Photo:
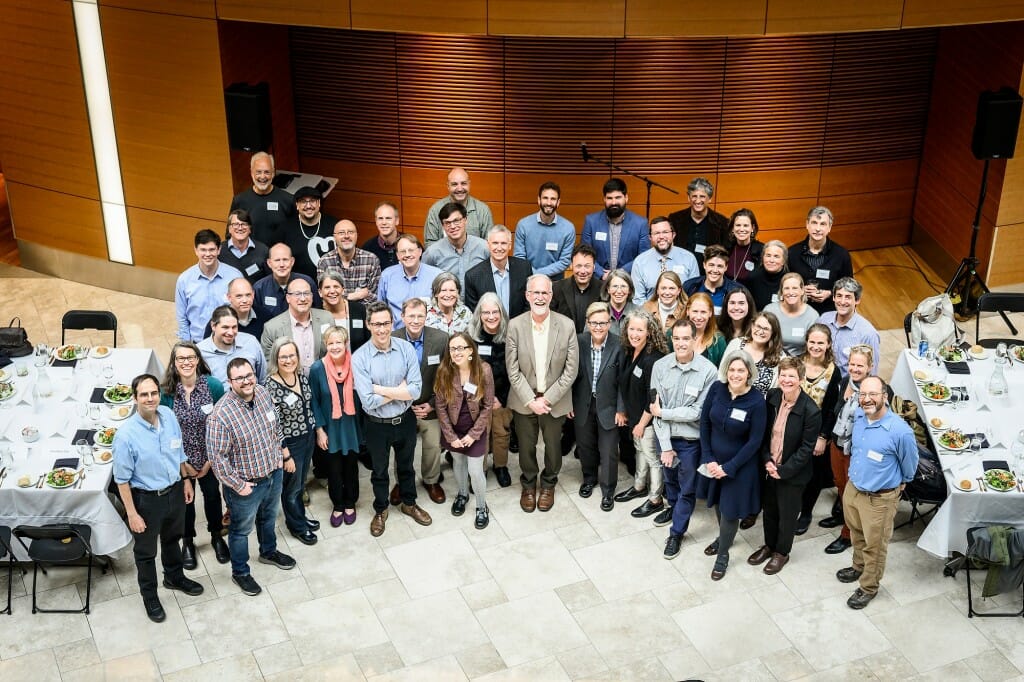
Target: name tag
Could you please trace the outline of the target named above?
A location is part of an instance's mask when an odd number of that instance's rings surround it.
[[[475,394],[478,387],[474,383],[470,382],[466,382],[463,387],[466,392],[470,394]]]
[[[595,241],[607,241],[609,235],[605,232],[596,232],[594,236]]]
[[[266,204],[266,209],[269,211],[277,211],[278,209],[278,202],[274,202],[268,201]]]
[[[777,293],[771,295],[771,302],[776,303],[779,301],[779,297]]]
[[[851,348],[850,346],[846,346],[841,349],[841,354],[845,357],[849,357],[850,352]]]
[[[746,411],[742,409],[736,408],[731,409],[730,418],[738,421],[745,421],[746,415]]]
[[[427,362],[428,366],[439,365],[440,359],[440,355],[429,355],[427,358]]]
[[[256,274],[259,270],[259,264],[252,264],[245,269],[245,273],[248,275],[252,275]]]
[[[558,249],[558,244],[555,242],[547,242],[545,246],[545,249],[549,251],[557,251]]]
[[[753,271],[755,267],[755,266],[754,262],[747,260],[744,264],[744,268],[748,271]]]
[[[276,416],[276,412],[274,411],[268,411],[265,416],[267,421],[270,423],[272,423],[276,422],[277,417]]]
[[[201,405],[200,409],[203,414],[208,415],[212,413],[214,406],[211,402],[211,404]]]
[[[176,450],[181,448],[181,439],[175,438],[170,439],[170,449]]]
[[[702,244],[696,244],[694,248],[694,252],[698,254],[703,254],[706,248],[706,245]]]
[[[880,453],[872,450],[868,450],[867,457],[872,460],[880,463],[883,459],[883,455]]]
[[[489,345],[479,345],[478,348],[479,354],[482,356],[491,356],[492,352],[492,347]]]
[[[804,327],[792,327],[792,336],[797,337],[801,337],[805,335],[805,331]]]
[[[714,306],[713,314],[717,317],[721,314],[722,310],[721,306]]]
[[[693,385],[689,385],[684,388],[684,395],[695,397],[699,395],[699,390],[697,386]]]
[[[642,369],[640,366],[636,366],[633,371],[633,375],[638,378],[641,378],[643,373]]]
[[[270,307],[276,307],[277,302],[275,297],[264,297],[264,305]]]
[[[686,267],[682,265],[673,265],[671,268],[672,271],[679,275],[683,275],[686,271]]]
[[[352,328],[356,329],[360,329],[364,328],[363,320],[359,319],[351,319],[350,321]]]
[[[821,279],[830,279],[830,269],[817,269],[815,275],[816,278]]]
[[[288,396],[284,400],[285,404],[290,407],[294,406],[299,400],[298,396],[294,392],[289,392]]]
[[[333,325],[329,323],[325,323],[320,325],[320,334],[322,335],[325,331],[333,326]]]

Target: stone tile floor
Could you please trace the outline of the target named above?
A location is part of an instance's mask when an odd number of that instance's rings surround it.
[[[862,612],[844,606],[851,587],[835,581],[834,572],[849,562],[849,553],[831,557],[821,551],[835,535],[815,525],[795,545],[791,562],[778,576],[767,576],[742,560],[760,544],[761,524],[738,535],[731,570],[721,583],[710,582],[711,561],[701,550],[716,535],[713,515],[700,506],[677,560],[661,559],[665,531],[628,515],[632,505],[617,505],[611,514],[598,511],[599,498],[580,499],[578,460],[567,457],[552,512],[527,515],[518,510],[518,488],[499,489],[490,478],[491,525],[484,532],[473,529],[471,514],[458,518],[421,496],[435,523],[425,528],[394,512],[381,539],[369,536],[370,488],[365,470],[357,524],[331,530],[326,490],[313,486],[310,514],[326,526],[316,546],[304,547],[278,527],[279,546],[298,560],[297,568],[287,572],[253,562],[253,575],[266,588],[257,598],[243,596],[231,582],[228,568],[215,562],[206,537],[199,537],[200,566],[190,575],[207,589],[198,599],[160,590],[169,619],[159,626],[145,619],[129,550],[116,557],[113,572],[94,576],[91,615],[30,614],[31,576],[14,575],[14,616],[0,616],[0,680],[459,680],[904,680],[1024,680],[1024,619],[967,619],[965,575],[943,578],[943,561],[915,548],[920,526],[896,531],[880,596]],[[2,268],[0,302],[4,318],[20,314],[33,342],[59,343],[60,314],[75,307],[112,309],[120,318],[120,345],[153,347],[164,358],[173,340],[172,304]],[[54,569],[39,581],[44,604],[78,606],[84,597],[85,569]],[[883,376],[903,343],[902,329],[883,333]],[[833,493],[824,493],[817,510],[817,519],[830,507]],[[446,467],[445,491],[455,494],[453,478]],[[993,599],[992,607],[1008,606],[1013,596]],[[619,487],[629,483],[623,469]]]

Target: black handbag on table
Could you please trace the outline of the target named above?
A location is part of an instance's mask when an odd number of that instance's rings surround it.
[[[31,354],[33,350],[33,346],[29,341],[25,330],[21,325],[20,317],[14,317],[6,327],[0,327],[0,357],[23,357]]]

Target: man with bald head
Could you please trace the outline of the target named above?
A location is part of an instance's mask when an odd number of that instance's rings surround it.
[[[275,173],[274,158],[265,152],[258,152],[251,157],[250,168],[253,185],[234,197],[229,210],[246,209],[251,219],[252,235],[255,240],[264,244],[271,245],[282,239],[288,225],[297,215],[295,203],[292,195],[272,184]]]
[[[426,248],[443,237],[442,225],[439,216],[442,207],[453,202],[461,205],[465,208],[466,233],[484,239],[493,223],[492,213],[487,204],[470,195],[470,179],[464,168],[455,167],[448,173],[446,184],[449,195],[434,203],[428,212],[424,229],[424,244]]]
[[[377,256],[356,246],[356,240],[358,235],[356,226],[351,220],[343,219],[335,224],[333,233],[335,248],[321,257],[316,270],[317,282],[328,268],[336,269],[341,273],[344,287],[344,296],[351,301],[360,301],[366,304],[376,301],[381,271],[381,265]]]
[[[261,338],[265,320],[260,319],[255,312],[253,307],[254,299],[254,291],[252,286],[246,278],[240,277],[230,281],[226,297],[228,305],[235,311],[238,319],[238,331],[249,334],[257,339]],[[212,333],[212,328],[208,323],[205,337],[209,337]]]
[[[269,249],[270,256],[267,263],[271,273],[254,284],[254,308],[261,319],[267,321],[286,311],[288,307],[286,292],[289,282],[295,279],[303,279],[309,283],[313,293],[313,305],[318,308],[321,304],[318,292],[318,288],[311,277],[293,271],[294,261],[290,247],[282,243],[277,243]]]

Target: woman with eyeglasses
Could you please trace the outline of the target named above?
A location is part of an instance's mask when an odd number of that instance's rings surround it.
[[[758,224],[754,213],[746,208],[741,208],[732,214],[729,221],[729,225],[724,246],[730,251],[725,276],[741,283],[746,283],[755,269],[757,264],[761,262],[764,244],[756,239],[758,231]]]
[[[787,271],[788,247],[781,240],[771,240],[765,244],[759,265],[751,275],[747,282],[748,288],[751,292],[758,310],[763,310],[769,303],[777,302],[782,277]]]
[[[490,451],[492,455],[495,478],[501,487],[508,487],[512,484],[508,466],[508,456],[510,445],[510,427],[513,418],[511,409],[507,407],[510,387],[505,357],[505,349],[508,318],[496,293],[486,291],[478,302],[467,331],[477,345],[477,351],[481,361],[489,365],[494,383],[494,399],[490,420]]]
[[[778,364],[783,354],[778,319],[770,313],[763,312],[756,315],[752,322],[749,336],[733,339],[726,348],[726,355],[735,350],[745,350],[754,361],[757,372],[752,386],[764,395],[777,384]]]
[[[358,471],[358,454],[360,447],[359,423],[357,415],[360,411],[355,392],[348,333],[344,327],[331,327],[324,331],[323,340],[327,351],[324,357],[314,362],[310,369],[311,399],[317,445],[326,452],[325,463],[327,468],[328,490],[333,508],[330,521],[332,527],[354,524],[356,520],[356,505],[359,493]]]
[[[775,314],[780,324],[783,349],[789,355],[795,356],[802,355],[805,349],[806,332],[818,320],[818,313],[814,308],[808,305],[802,276],[798,273],[790,272],[782,276],[778,301],[765,306],[765,312]]]
[[[833,359],[831,332],[827,325],[816,323],[808,327],[805,352],[802,358],[805,368],[805,376],[801,384],[802,388],[820,409],[822,417],[820,431],[812,453],[812,476],[804,490],[800,515],[796,522],[795,535],[802,535],[808,530],[812,517],[812,513],[821,491],[833,485],[833,481],[829,445],[836,417],[836,405],[840,395],[839,386],[843,378]]]
[[[206,440],[206,420],[214,405],[224,394],[225,390],[220,381],[214,377],[196,345],[190,341],[178,341],[172,346],[169,362],[161,384],[161,404],[172,409],[182,430],[182,446],[187,459],[184,465],[185,472],[192,478],[202,492],[208,531],[211,535],[211,544],[218,562],[223,564],[231,560],[228,547],[222,536],[224,528],[222,500],[219,483],[211,471],[211,464],[207,457]],[[194,499],[186,505],[185,525],[182,550],[184,568],[194,571],[198,565],[194,542],[196,516]]]
[[[611,323],[610,332],[619,336],[623,330],[623,324],[625,319],[631,311],[639,308],[633,302],[635,288],[629,273],[622,269],[616,269],[610,272],[602,287],[601,300],[609,303],[611,314]]]
[[[713,313],[713,302],[710,296],[702,291],[689,297],[686,306],[685,313],[688,319],[692,322],[697,330],[693,344],[694,352],[702,355],[710,361],[717,367],[722,359],[727,344],[722,333],[718,331]]]
[[[270,351],[268,375],[262,384],[267,388],[273,403],[294,468],[292,472],[284,471],[281,497],[286,526],[291,535],[307,546],[318,542],[314,531],[319,530],[320,522],[306,518],[302,494],[314,447],[314,421],[311,406],[312,395],[309,381],[301,370],[301,357],[297,344],[289,337],[280,337],[274,341]]]
[[[728,343],[735,339],[749,336],[752,322],[757,312],[752,296],[746,287],[742,286],[727,293],[720,313],[717,319],[717,328],[723,335]]]
[[[494,381],[490,365],[481,361],[474,340],[465,332],[458,332],[450,337],[436,375],[434,384],[435,402],[441,433],[441,445],[452,454],[454,471],[458,492],[450,511],[455,516],[462,516],[468,501],[471,478],[476,503],[475,528],[481,530],[487,527],[490,518],[486,500],[486,480],[483,468],[484,458],[488,448],[491,411],[494,401]]]
[[[432,286],[432,297],[426,313],[426,326],[440,330],[450,335],[467,330],[471,316],[471,312],[461,299],[461,286],[457,277],[449,272],[443,272],[434,279]]]
[[[337,326],[345,327],[348,331],[351,351],[355,353],[369,338],[369,332],[366,323],[365,305],[360,301],[350,301],[346,298],[342,274],[337,268],[328,268],[319,277],[318,287],[323,309],[331,314]]]
[[[642,309],[651,314],[660,325],[664,332],[668,333],[677,318],[681,318],[685,308],[687,297],[682,288],[682,282],[678,274],[670,270],[666,270],[659,275],[655,283],[654,294],[651,298],[643,304]]]

